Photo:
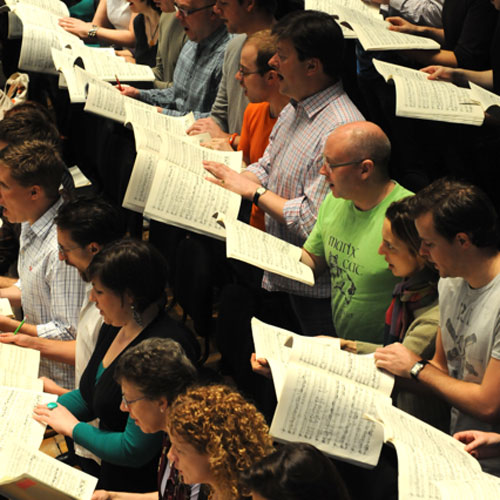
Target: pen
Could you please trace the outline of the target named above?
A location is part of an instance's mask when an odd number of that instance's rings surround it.
[[[13,335],[16,335],[22,327],[24,324],[27,318],[26,315],[23,320],[20,323],[13,333]]]
[[[123,87],[122,87],[117,75],[115,73],[115,77],[117,84],[117,86],[120,91],[123,91]]]

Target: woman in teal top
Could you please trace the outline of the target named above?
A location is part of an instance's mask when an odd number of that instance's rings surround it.
[[[166,265],[161,255],[151,246],[141,241],[121,240],[106,247],[95,256],[87,271],[93,286],[91,297],[105,319],[94,352],[81,379],[80,388],[60,397],[56,408],[51,410],[45,406],[37,407],[35,418],[50,425],[58,432],[69,437],[101,458],[98,487],[105,489],[144,492],[155,490],[156,484],[156,470],[162,442],[161,433],[145,434],[126,413],[119,410],[122,398],[120,386],[114,379],[114,369],[123,352],[147,338],[156,337],[172,338],[181,344],[188,356],[195,361],[198,353],[197,344],[191,333],[173,320],[164,311],[164,289],[166,281]],[[85,423],[99,417],[99,428]]]

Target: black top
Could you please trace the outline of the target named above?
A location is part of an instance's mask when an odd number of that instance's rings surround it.
[[[497,12],[489,0],[445,0],[443,8],[442,16],[445,39],[442,49],[453,51],[457,59],[459,68],[475,70],[484,70],[490,68],[489,50],[497,17]]]
[[[103,373],[96,384],[96,375],[102,360],[118,332],[119,328],[104,324],[101,328],[95,349],[83,374],[80,383],[80,393],[94,416],[100,418],[99,429],[115,432],[123,432],[127,424],[128,414],[120,410],[121,398],[121,388],[113,378],[114,368],[123,352],[144,340],[153,337],[170,338],[180,343],[187,355],[194,362],[198,359],[199,346],[192,333],[182,325],[170,318],[163,310],[113,361]],[[140,492],[154,491],[157,483],[156,476],[160,449],[157,454],[144,466],[136,468],[121,466],[102,461],[100,477],[98,488],[123,491]]]
[[[491,48],[491,67],[493,70],[493,90],[496,94],[500,94],[500,11],[497,15],[497,22],[496,27],[493,38]]]
[[[145,19],[143,14],[139,14],[134,18],[133,24],[136,41],[134,52],[134,56],[137,64],[143,64],[152,67],[156,66],[156,60],[157,44],[150,46],[147,37],[145,27]]]

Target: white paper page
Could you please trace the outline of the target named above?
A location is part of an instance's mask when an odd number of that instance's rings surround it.
[[[116,75],[122,81],[153,81],[155,77],[150,66],[127,63],[123,58],[108,55],[108,54],[83,45],[73,49],[73,53],[82,59],[86,70],[103,80],[116,83]]]
[[[0,451],[10,441],[21,442],[26,446],[34,450],[38,449],[43,439],[44,432],[46,426],[38,422],[33,419],[33,410],[39,404],[46,404],[57,399],[56,395],[30,391],[6,387],[0,387],[0,428],[2,431],[0,434]]]
[[[233,152],[212,150],[193,143],[184,137],[170,134],[165,134],[163,141],[160,157],[174,164],[182,167],[204,178],[212,176],[203,167],[202,161],[212,161],[222,163],[237,172],[241,172],[242,158],[242,151]],[[230,218],[230,214],[225,215]]]
[[[383,18],[379,11],[379,6],[371,3],[360,0],[305,0],[305,9],[309,9],[322,11],[332,15],[338,15],[339,11],[337,7],[346,7],[355,11],[361,12],[366,15],[381,19]]]
[[[396,50],[401,49],[440,50],[440,45],[433,39],[392,31],[388,29],[389,23],[384,20],[365,15],[363,13],[343,7],[339,9],[339,14],[343,20],[348,21],[357,35],[359,41],[365,50]]]
[[[174,117],[157,112],[156,106],[146,105],[142,102],[143,106],[136,106],[133,101],[127,101],[125,105],[126,115],[126,124],[131,123],[133,126],[138,125],[159,132],[168,132],[172,134],[186,136],[186,131],[194,122],[194,115],[192,112],[180,117]]]
[[[484,119],[484,114],[480,106],[472,104],[472,97],[469,89],[460,88],[449,82],[427,80],[428,74],[416,70],[374,59],[373,62],[377,70],[385,79],[392,78],[396,86],[396,115],[401,116],[474,125],[480,126]]]
[[[135,141],[136,151],[143,150],[160,155],[162,148],[164,133],[137,125],[133,125],[134,139]]]
[[[9,344],[0,344],[0,367],[5,371],[17,373],[33,378],[37,378],[39,369],[40,357],[40,352],[33,349],[29,349]]]
[[[61,49],[62,45],[56,32],[50,31],[43,28],[39,28],[31,25],[24,25],[20,55],[18,65],[21,70],[57,74],[52,60],[51,51],[52,47]]]
[[[11,317],[12,317],[13,319],[14,315],[10,302],[7,298],[0,298],[0,315]]]
[[[157,165],[159,161],[159,156],[151,151],[139,149],[136,158],[132,172],[124,198],[122,207],[135,211],[139,213],[143,213],[151,188]]]
[[[289,363],[284,386],[270,430],[271,435],[279,440],[306,442],[314,445],[324,452],[344,460],[366,466],[375,466],[378,461],[383,442],[383,427],[378,423],[362,417],[366,414],[376,414],[375,400],[379,400],[391,404],[389,399],[379,395],[374,391],[361,387],[315,369],[309,369],[303,366]]]
[[[472,82],[469,82],[470,87],[471,91],[470,93],[472,100],[480,102],[483,110],[485,111],[492,106],[500,106],[500,96],[481,87],[477,85]]]
[[[20,18],[13,12],[8,12],[8,32],[7,37],[9,40],[14,39],[18,39],[22,38],[23,32],[23,24]]]
[[[378,391],[387,396],[390,396],[394,385],[394,376],[376,368],[373,358],[367,358],[332,347],[312,342],[303,342],[294,345],[289,362],[303,363],[307,365],[314,366],[329,373],[332,373],[366,386]]]
[[[29,24],[40,28],[67,33],[59,24],[58,22],[61,16],[56,15],[46,10],[27,4],[19,3],[12,9],[21,20],[24,28]]]
[[[67,7],[64,3],[59,0],[23,0],[19,2],[12,0],[7,0],[4,2],[8,5],[12,6],[20,4],[24,4],[33,6],[49,12],[57,16],[62,17],[69,17],[69,11]]]
[[[8,478],[16,478],[24,474],[36,480],[63,492],[70,496],[79,500],[90,500],[97,483],[97,478],[94,477],[59,461],[39,451],[32,450],[16,443],[9,443],[0,453],[0,463],[2,463],[2,469],[0,472],[0,480],[3,481]]]
[[[79,168],[79,167],[75,165],[75,166],[69,168],[69,171],[73,179],[74,183],[76,189],[83,187],[90,186],[92,185],[91,181],[87,178]]]
[[[221,239],[225,239],[225,231],[213,217],[214,212],[223,211],[230,216],[235,218],[238,213],[242,197],[204,179],[201,175],[193,174],[191,171],[162,160],[157,166],[150,194],[145,207],[144,215],[156,220]]]
[[[314,276],[311,268],[300,261],[302,253],[302,249],[261,230],[237,220],[225,217],[224,222],[226,229],[226,254],[228,258],[234,258],[251,264],[265,270],[306,284],[310,286],[314,286]]]
[[[440,493],[441,500],[464,500],[481,499],[483,500],[500,498],[500,478],[486,474],[482,474],[472,479],[464,480],[450,480],[436,481],[435,483]]]
[[[125,108],[124,106],[125,96],[121,95],[112,85],[104,82],[91,82],[88,87],[87,99],[84,108],[85,111],[94,113],[119,122],[124,124],[125,116]]]
[[[41,379],[28,377],[22,374],[10,372],[0,367],[0,386],[5,386],[12,387],[34,391],[39,392],[43,392],[43,382]]]
[[[81,78],[81,72],[77,75],[76,70],[77,66],[74,66],[74,58],[70,51],[52,48],[51,53],[54,65],[57,70],[61,72],[59,79],[59,88],[67,88],[71,103],[83,103],[86,99],[86,95],[85,86],[87,82]],[[81,71],[81,68],[77,68]]]
[[[471,479],[482,471],[478,461],[463,450],[464,445],[447,434],[440,431],[412,416],[396,408],[379,405],[378,410],[378,415],[385,427],[386,439],[395,445],[398,458],[398,485],[400,498],[411,500],[422,500],[441,499],[440,495],[433,481],[448,479]]]

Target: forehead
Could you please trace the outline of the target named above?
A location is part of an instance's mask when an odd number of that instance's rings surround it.
[[[138,388],[134,383],[124,378],[122,378],[120,382],[122,393],[129,396],[137,397],[141,397],[142,395],[141,391]]]
[[[415,218],[415,224],[420,237],[424,239],[437,238],[440,236],[435,229],[434,220],[432,212],[427,212]]]
[[[76,246],[76,241],[75,243],[72,239],[70,230],[64,229],[57,227],[57,234],[58,240],[63,241],[67,243],[73,244],[73,242]]]
[[[240,57],[240,61],[242,65],[255,65],[257,58],[257,48],[253,43],[248,43],[243,46]]]
[[[294,45],[293,44],[292,40],[288,38],[278,38],[276,42],[276,49],[278,53],[289,55],[293,55],[293,54],[297,55],[297,52]]]

